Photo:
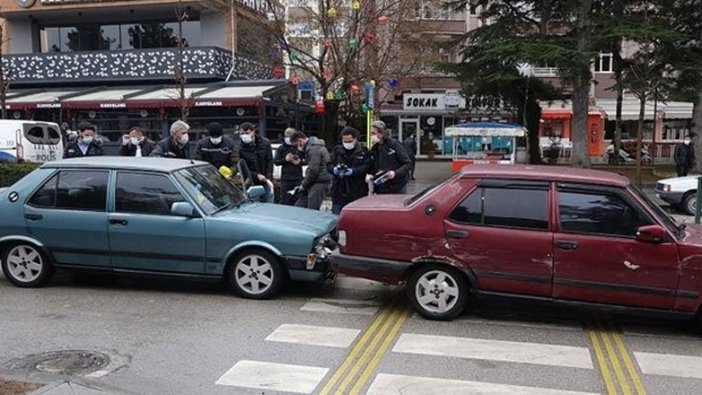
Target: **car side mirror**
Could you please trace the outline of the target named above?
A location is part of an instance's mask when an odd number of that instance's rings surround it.
[[[662,243],[666,241],[668,236],[666,230],[662,227],[658,225],[650,225],[648,226],[643,226],[638,229],[636,235],[636,240],[640,242],[647,243],[651,243],[655,244]]]
[[[190,203],[186,202],[176,202],[172,204],[171,211],[171,215],[184,217],[191,218],[198,217],[194,207]]]
[[[252,186],[247,189],[246,195],[251,199],[256,199],[262,197],[266,195],[266,191],[264,187],[262,186]]]

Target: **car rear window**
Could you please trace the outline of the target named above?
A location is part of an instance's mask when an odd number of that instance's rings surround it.
[[[548,230],[548,188],[492,187],[484,187],[480,186],[471,192],[451,214],[449,218],[454,222],[478,225],[527,229]]]

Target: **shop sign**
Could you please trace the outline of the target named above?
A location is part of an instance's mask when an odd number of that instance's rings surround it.
[[[110,109],[111,108],[126,108],[126,103],[100,103],[100,108]]]
[[[195,103],[196,108],[197,107],[220,107],[223,105],[222,101],[199,101]]]
[[[61,108],[61,103],[37,103],[35,108],[42,109]]]
[[[444,94],[403,94],[403,106],[404,110],[426,111],[441,111],[453,108],[465,108],[465,101],[459,93],[455,91],[448,91]]]

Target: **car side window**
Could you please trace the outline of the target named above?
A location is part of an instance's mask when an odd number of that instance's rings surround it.
[[[46,208],[54,208],[56,205],[57,185],[58,179],[58,173],[49,179],[42,187],[35,192],[29,200],[28,204],[35,207]]]
[[[512,187],[478,187],[450,214],[450,219],[460,223],[490,226],[543,230],[548,230],[548,189],[535,189]]]
[[[170,215],[173,203],[186,201],[182,195],[169,178],[164,175],[126,172],[119,172],[117,176],[115,208],[117,212],[132,213],[138,213],[160,215]]]
[[[620,196],[615,193],[600,193],[568,191],[558,191],[560,226],[562,232],[593,234],[634,237],[639,227],[653,224],[652,220],[633,207]]]
[[[82,170],[61,171],[58,175],[56,202],[55,208],[82,210],[93,210],[102,211],[106,210],[106,201],[108,177],[108,171]]]

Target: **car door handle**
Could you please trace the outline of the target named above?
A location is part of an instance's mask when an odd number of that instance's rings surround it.
[[[574,250],[578,248],[578,243],[573,241],[556,241],[555,245],[556,245],[557,248],[565,250]]]
[[[124,219],[110,219],[109,222],[112,225],[117,225],[126,226],[128,223],[128,221]]]
[[[25,218],[31,221],[34,221],[43,219],[43,215],[39,214],[31,213],[27,213],[26,215],[25,213]]]
[[[446,236],[449,238],[454,239],[467,239],[469,235],[470,234],[466,231],[465,231],[450,230],[446,232]]]

